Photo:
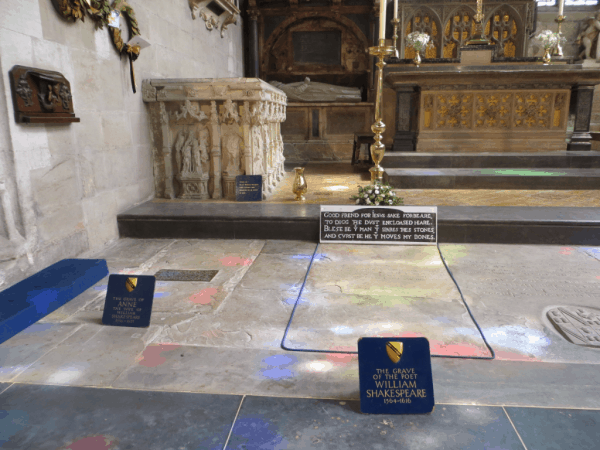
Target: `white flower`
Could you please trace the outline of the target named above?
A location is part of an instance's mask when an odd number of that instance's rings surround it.
[[[375,202],[375,205],[378,206],[379,206],[380,202]]]
[[[375,190],[375,194],[378,195],[379,195],[380,191],[379,190]]]
[[[360,199],[357,199],[356,202],[356,204],[360,204]]]
[[[366,201],[367,206],[368,205],[372,204],[371,203],[371,202],[368,198]]]
[[[390,194],[391,196],[395,196],[396,195],[395,192],[392,191]]]
[[[373,194],[373,190],[372,189],[368,191],[369,194]]]
[[[389,202],[388,203],[391,205],[393,202],[391,199],[387,201]]]

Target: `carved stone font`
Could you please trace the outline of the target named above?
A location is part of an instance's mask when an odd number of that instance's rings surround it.
[[[144,100],[154,104],[151,109],[151,121],[154,137],[154,165],[156,197],[163,198],[217,199],[222,197],[235,200],[235,176],[240,175],[262,175],[265,198],[282,178],[284,171],[283,143],[280,131],[280,123],[285,120],[286,94],[261,80],[235,78],[206,81],[145,80],[143,86]]]
[[[316,82],[311,82],[307,76],[303,82],[286,84],[276,81],[270,82],[272,85],[285,92],[289,100],[293,102],[361,102],[361,93],[359,88],[337,86],[329,84]]]

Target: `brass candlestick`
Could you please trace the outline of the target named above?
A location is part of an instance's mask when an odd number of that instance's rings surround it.
[[[374,162],[375,166],[370,169],[371,175],[371,184],[377,183],[382,184],[383,180],[384,169],[380,165],[385,153],[385,146],[382,142],[383,134],[386,128],[382,118],[383,71],[385,64],[383,57],[394,54],[395,47],[385,45],[385,39],[379,39],[379,46],[369,47],[369,54],[377,57],[379,61],[375,64],[378,66],[376,92],[375,121],[371,128],[374,134],[375,143],[371,147],[371,155]]]
[[[401,20],[397,18],[393,18],[392,21],[394,29],[393,38],[393,44],[394,52],[393,54],[395,58],[399,58],[399,52],[397,44],[398,38],[398,29],[400,21]]]
[[[482,0],[477,0],[477,12],[474,17],[475,30],[472,38],[467,43],[467,45],[490,45],[490,41],[483,35],[483,27],[482,23],[484,16],[482,10]]]
[[[566,18],[566,16],[562,15],[558,15],[555,19],[554,21],[558,24],[558,33],[560,36],[561,30],[562,22],[564,22]],[[563,51],[560,41],[556,46],[553,51],[553,55],[561,57],[563,56]]]

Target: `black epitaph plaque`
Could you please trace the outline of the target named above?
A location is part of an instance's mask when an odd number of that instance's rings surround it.
[[[150,323],[155,284],[155,276],[127,275],[110,275],[108,285],[102,322],[105,325],[135,327],[148,327]]]
[[[330,206],[322,205],[320,215],[320,243],[331,243],[350,242],[362,244],[410,244],[421,245],[437,243],[437,207],[383,206]]]
[[[429,341],[424,337],[408,338],[390,338],[368,337],[359,339],[358,344],[360,395],[360,406],[361,412],[371,414],[417,414],[432,413],[435,406]]]
[[[292,33],[293,54],[295,63],[306,64],[341,65],[341,46],[342,40],[341,31],[336,30],[330,31],[300,31]]]
[[[236,201],[262,201],[262,175],[238,175],[236,178]]]

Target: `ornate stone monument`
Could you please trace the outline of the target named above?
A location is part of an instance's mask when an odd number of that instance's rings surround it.
[[[154,162],[155,192],[157,198],[218,199],[235,199],[235,180],[237,175],[263,175],[263,197],[267,198],[284,174],[283,142],[279,125],[285,120],[287,99],[284,92],[257,78],[223,78],[219,79],[143,80],[143,99],[150,104]]]

